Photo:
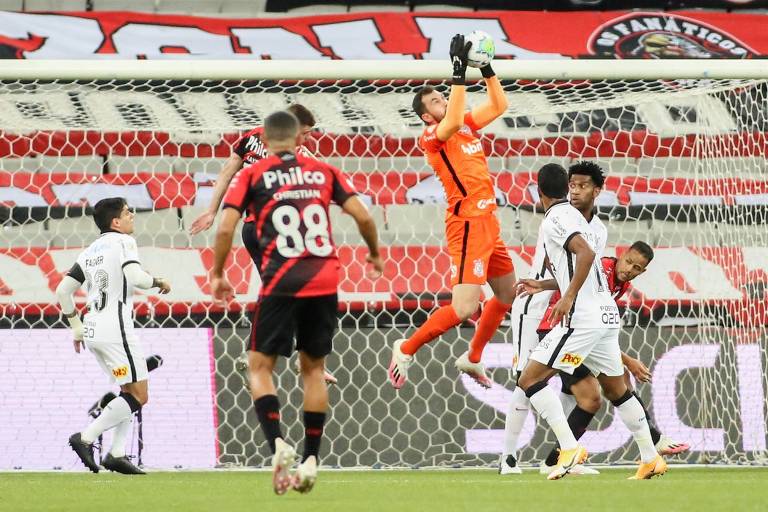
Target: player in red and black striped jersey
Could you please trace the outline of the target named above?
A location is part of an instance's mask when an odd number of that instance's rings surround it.
[[[243,135],[235,144],[231,155],[218,175],[209,208],[194,220],[190,228],[190,233],[194,235],[208,229],[212,226],[223,198],[234,176],[245,166],[251,165],[268,156],[267,150],[263,135],[264,127],[256,127]],[[315,124],[315,118],[309,109],[299,104],[292,104],[287,108],[300,122],[299,150],[307,156],[311,156],[310,152],[303,146],[306,137],[312,130]],[[243,229],[243,241],[247,249],[251,245],[250,230]],[[246,224],[254,220],[250,217],[246,217]]]
[[[245,166],[251,165],[269,156],[263,136],[263,127],[259,126],[243,134],[234,145],[232,153],[224,166],[221,170],[216,181],[208,209],[197,217],[190,226],[190,233],[194,235],[208,229],[212,226],[224,196],[234,176]],[[300,104],[292,104],[286,109],[296,116],[300,124],[299,152],[307,156],[313,156],[303,145],[307,136],[312,130],[316,122],[312,112]],[[258,244],[253,229],[253,215],[248,213],[245,218],[241,236],[245,246],[255,263],[257,258],[256,248]],[[337,380],[332,374],[326,371],[325,378],[328,383],[336,384]],[[297,359],[295,367],[299,372],[299,364]]]
[[[560,373],[562,384],[562,400],[566,409],[572,409],[567,420],[577,440],[583,435],[592,419],[601,406],[601,400],[597,380],[588,368],[582,364],[572,374]],[[643,242],[637,240],[620,258],[606,257],[600,259],[606,277],[609,290],[614,300],[618,301],[630,288],[630,282],[646,270],[654,255],[652,248]],[[633,388],[630,378],[630,373],[640,382],[649,382],[651,375],[649,369],[640,361],[622,352],[622,362],[625,367],[625,381],[630,392],[635,395],[645,411],[653,441],[660,455],[671,455],[685,452],[690,448],[687,444],[675,442],[663,435],[654,425],[644,404]],[[554,292],[537,331],[541,340],[554,326],[551,318],[551,311],[560,298],[559,290]],[[548,289],[557,289],[556,284],[550,281],[540,281],[524,280],[525,294]],[[555,447],[546,458],[544,467],[554,466],[558,457],[558,451]],[[586,474],[596,474],[593,470]]]
[[[327,388],[323,377],[325,357],[331,352],[333,335],[337,324],[337,294],[339,263],[331,237],[328,207],[334,201],[357,222],[358,228],[370,251],[367,260],[374,266],[374,275],[381,275],[383,265],[378,250],[377,230],[372,218],[341,171],[316,159],[298,154],[299,122],[290,112],[280,110],[265,119],[264,137],[271,155],[242,170],[231,184],[224,199],[224,209],[216,237],[214,267],[211,274],[211,289],[216,302],[231,300],[234,291],[223,275],[223,268],[229,252],[235,227],[246,209],[254,215],[255,261],[262,279],[262,287],[253,320],[249,346],[249,382],[256,412],[273,454],[273,486],[276,493],[284,494],[290,486],[303,493],[312,489],[317,473],[317,459],[328,402]],[[296,457],[295,450],[282,440],[279,405],[272,374],[278,355],[290,356],[295,348],[299,353],[304,391],[304,422],[306,435],[303,461],[292,476],[289,471]]]

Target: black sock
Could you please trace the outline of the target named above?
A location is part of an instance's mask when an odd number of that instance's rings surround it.
[[[265,395],[254,401],[255,410],[261,426],[273,454],[275,453],[275,442],[276,438],[282,438],[280,423],[279,401],[276,395]]]
[[[569,427],[577,440],[581,438],[585,433],[590,422],[591,422],[595,414],[586,411],[582,409],[577,405],[570,414],[567,419]]]
[[[581,438],[586,431],[589,424],[595,415],[582,409],[577,405],[573,410],[568,417],[568,423],[571,430],[577,440]],[[559,447],[557,446],[552,449],[545,460],[546,465],[551,466],[556,465],[559,453]]]
[[[638,394],[633,390],[632,394],[638,401],[641,405],[643,407],[649,428],[654,446],[660,440],[661,434],[655,426],[644,403],[640,398]]]
[[[552,466],[556,465],[558,459],[559,451],[558,447],[556,446],[557,447],[553,448],[547,456],[545,460],[545,464],[548,466]]]
[[[318,457],[326,414],[321,412],[316,412],[304,411],[303,415],[305,428],[305,440],[303,457],[302,462],[311,456]]]

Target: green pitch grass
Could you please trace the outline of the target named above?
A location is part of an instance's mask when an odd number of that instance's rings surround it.
[[[570,477],[552,483],[531,470],[520,476],[501,477],[491,470],[323,471],[314,490],[306,495],[291,492],[283,496],[275,496],[271,489],[271,474],[266,472],[160,472],[141,477],[131,477],[106,473],[96,475],[81,473],[0,473],[0,510],[10,512],[34,511],[89,512],[190,512],[197,511],[230,512],[302,511],[321,512],[383,511],[390,512],[443,512],[456,511],[487,512],[608,511],[612,512],[723,511],[768,511],[768,469],[673,468],[668,474],[650,481],[626,481],[631,469],[610,469],[595,477]]]

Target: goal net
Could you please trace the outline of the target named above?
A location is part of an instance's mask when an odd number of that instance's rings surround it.
[[[134,63],[98,63],[101,69],[87,74],[67,66],[0,79],[0,351],[0,409],[14,412],[0,429],[3,445],[15,447],[0,457],[0,468],[67,465],[72,457],[62,439],[86,424],[88,408],[111,387],[89,356],[75,356],[52,292],[81,249],[98,236],[89,208],[103,197],[124,196],[136,211],[136,234],[144,267],[173,283],[169,295],[137,295],[135,315],[148,354],[162,355],[164,364],[151,374],[151,400],[143,415],[143,463],[160,467],[260,466],[270,460],[245,383],[244,350],[260,282],[237,232],[228,270],[238,300],[227,308],[211,305],[207,280],[216,228],[190,236],[190,222],[207,207],[217,175],[240,134],[262,123],[265,116],[296,101],[308,107],[319,121],[307,144],[312,153],[347,172],[378,224],[387,266],[383,279],[366,278],[363,243],[350,218],[333,209],[331,226],[341,261],[339,327],[327,366],[340,382],[330,389],[331,408],[322,453],[323,464],[345,467],[486,465],[494,463],[503,445],[504,420],[514,383],[509,323],[505,322],[483,354],[495,386],[484,391],[452,367],[473,334],[473,321],[451,331],[419,352],[405,388],[395,393],[386,376],[392,342],[413,332],[433,308],[450,300],[449,260],[444,247],[444,195],[416,143],[423,126],[410,107],[414,91],[426,83],[448,93],[443,64],[423,62],[425,71],[391,62],[360,63],[368,72],[331,62],[295,64],[260,74],[258,62],[235,78],[232,63],[202,63],[196,68],[139,75]],[[610,234],[606,255],[619,255],[637,239],[653,245],[657,256],[622,301],[621,347],[651,368],[653,382],[635,385],[657,426],[667,436],[692,446],[678,462],[766,463],[766,344],[768,272],[767,218],[768,192],[768,74],[712,73],[720,63],[597,62],[539,63],[538,72],[509,61],[495,64],[510,102],[507,113],[483,130],[482,142],[495,183],[501,229],[519,276],[527,275],[540,220],[534,174],[546,162],[567,165],[584,158],[599,163],[608,177],[596,204]],[[604,405],[584,439],[593,462],[628,463],[638,458],[631,437],[610,406]],[[300,383],[291,362],[280,361],[276,374],[287,438],[302,442]],[[522,464],[538,464],[553,445],[552,434],[531,414],[519,442]],[[483,101],[484,85],[474,81],[468,86],[470,106]]]

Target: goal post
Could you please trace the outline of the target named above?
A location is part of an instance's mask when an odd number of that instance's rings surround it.
[[[152,374],[152,402],[144,414],[144,461],[156,467],[261,466],[269,461],[245,384],[243,354],[260,281],[237,234],[228,269],[238,300],[226,309],[211,304],[207,282],[215,230],[189,235],[190,222],[208,206],[217,175],[241,133],[262,123],[265,116],[296,101],[307,106],[319,121],[307,144],[312,153],[346,172],[377,221],[384,249],[386,275],[375,282],[365,277],[364,244],[351,220],[334,207],[330,215],[340,259],[339,327],[327,365],[340,382],[330,390],[331,409],[321,456],[323,464],[344,467],[490,465],[502,449],[504,420],[514,382],[510,325],[506,321],[483,354],[495,386],[486,392],[452,367],[474,332],[470,321],[419,351],[405,388],[396,393],[386,380],[392,341],[410,334],[434,307],[450,300],[449,260],[444,248],[444,195],[416,143],[424,126],[410,108],[414,92],[427,82],[448,94],[448,61],[189,61],[9,61],[0,66],[0,240],[0,384],[17,397],[5,405],[24,417],[39,417],[39,386],[54,374],[65,411],[56,410],[34,430],[16,421],[2,435],[26,449],[0,456],[0,469],[70,457],[66,447],[49,453],[63,436],[49,425],[78,428],[89,406],[110,388],[86,358],[73,356],[52,292],[80,250],[98,236],[89,209],[99,198],[123,195],[136,210],[136,236],[145,268],[172,281],[173,291],[167,296],[137,295],[135,315],[149,353],[161,355],[165,364]],[[637,239],[653,245],[657,256],[623,300],[622,348],[652,369],[652,383],[635,385],[661,432],[693,447],[679,462],[766,464],[768,276],[768,60],[589,60],[521,61],[503,60],[492,63],[510,100],[507,112],[483,130],[482,142],[496,188],[497,214],[519,277],[527,274],[541,218],[534,174],[544,164],[594,160],[606,170],[607,181],[597,203],[610,235],[606,255],[619,255]],[[637,457],[631,437],[610,408],[604,405],[584,439],[594,462],[629,463]],[[276,376],[289,440],[302,441],[300,384],[291,364],[280,363]],[[520,438],[521,463],[537,465],[552,447],[553,437],[531,415]],[[484,89],[478,70],[469,70],[468,106],[483,102]]]

